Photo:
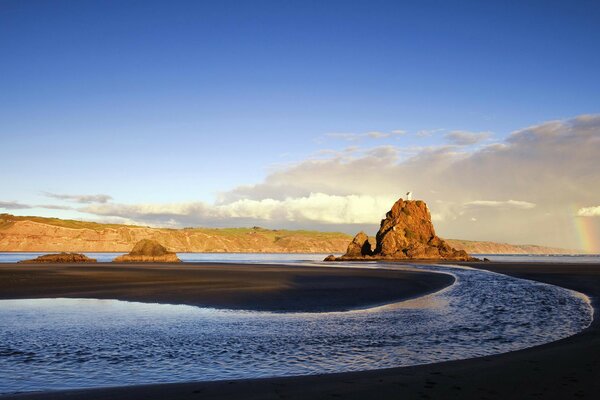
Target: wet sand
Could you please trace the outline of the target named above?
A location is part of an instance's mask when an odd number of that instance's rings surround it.
[[[12,397],[23,399],[116,399],[329,399],[333,398],[354,399],[443,399],[447,398],[466,399],[596,399],[600,393],[600,323],[596,318],[590,327],[578,335],[548,344],[510,353],[473,359],[418,366],[371,371],[298,377],[139,386],[32,394]],[[462,264],[515,276],[554,284],[582,292],[591,296],[597,317],[600,301],[600,264],[498,263],[464,263]]]
[[[53,298],[59,297],[113,299],[132,301],[192,305],[203,307],[284,312],[316,311],[340,311],[396,302],[434,292],[452,284],[454,280],[453,276],[426,272],[388,271],[370,269],[328,268],[297,266],[215,264],[128,264],[103,263],[93,264],[0,264],[0,299]]]

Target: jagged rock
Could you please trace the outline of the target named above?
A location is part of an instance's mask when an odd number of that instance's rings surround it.
[[[152,240],[145,239],[138,242],[134,247],[130,253],[115,258],[113,262],[181,262],[175,252],[170,252],[163,246],[157,242]]]
[[[372,249],[368,237],[365,233],[361,231],[355,236],[350,244],[349,244],[345,255],[349,257],[354,257],[367,256],[372,254]]]
[[[347,253],[340,257],[341,260],[379,259],[392,260],[415,259],[440,260],[455,260],[460,261],[475,260],[463,250],[456,250],[436,235],[428,208],[425,202],[419,200],[413,201],[400,199],[392,207],[381,222],[380,228],[376,236],[376,247],[372,253],[366,234],[360,232],[349,245]],[[366,250],[368,243],[368,253]]]
[[[335,261],[336,259],[337,258],[333,255],[329,255],[322,261]]]
[[[95,263],[97,260],[88,257],[82,254],[62,252],[57,254],[48,254],[40,256],[35,259],[19,261],[19,263]]]

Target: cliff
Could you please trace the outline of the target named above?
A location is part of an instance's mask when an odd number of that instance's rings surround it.
[[[464,250],[470,254],[537,254],[541,255],[548,254],[575,254],[584,253],[580,250],[560,248],[542,246],[529,244],[519,245],[505,243],[501,243],[485,241],[472,241],[452,239],[446,239],[448,244],[455,248]]]
[[[341,233],[306,231],[271,230],[259,228],[244,228],[212,229],[208,228],[176,229],[154,228],[140,226],[113,224],[102,224],[90,222],[28,216],[15,216],[8,214],[0,214],[0,251],[81,252],[127,252],[141,239],[150,239],[158,241],[174,252],[258,252],[287,253],[344,253],[352,236]],[[579,251],[531,245],[515,245],[500,243],[446,239],[447,243],[454,248],[466,251],[471,254],[554,254],[575,253]]]
[[[148,239],[157,241],[173,252],[244,252],[283,253],[342,253],[351,237],[343,233],[329,232],[274,230],[259,228],[195,228],[177,229],[155,228],[127,225],[107,224],[51,218],[14,216],[7,214],[0,214],[0,251],[66,251],[89,252],[128,252],[139,240]]]

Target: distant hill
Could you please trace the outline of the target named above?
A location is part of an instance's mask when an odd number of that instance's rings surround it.
[[[149,239],[158,241],[170,251],[181,252],[228,252],[285,253],[344,253],[352,237],[344,233],[295,230],[273,230],[256,227],[252,228],[189,228],[179,229],[155,228],[131,225],[109,224],[51,218],[23,216],[15,216],[8,214],[0,214],[0,251],[32,251],[119,252],[128,252],[140,240]],[[447,240],[452,247],[465,250],[469,253],[504,254],[551,254],[572,253],[573,251],[530,245],[513,245],[500,243],[456,240]]]
[[[470,254],[572,254],[581,253],[581,251],[569,249],[557,248],[526,244],[527,245],[519,245],[482,241],[472,241],[453,239],[446,239],[449,245],[455,248],[464,250]]]

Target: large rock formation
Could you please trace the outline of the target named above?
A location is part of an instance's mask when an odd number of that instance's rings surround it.
[[[42,255],[34,259],[28,260],[24,260],[18,262],[20,263],[95,263],[97,260],[88,257],[82,254],[62,252],[57,254],[50,254]]]
[[[134,247],[130,253],[118,257],[112,262],[181,262],[177,256],[176,253],[167,251],[167,249],[156,241],[144,239],[138,242]]]
[[[371,245],[366,234],[361,231],[351,242],[346,253],[336,260],[412,260],[416,259],[429,260],[457,260],[462,261],[475,260],[463,250],[456,250],[436,235],[428,208],[425,202],[418,200],[414,201],[399,199],[381,222],[380,228],[376,236],[376,248],[371,252]]]

